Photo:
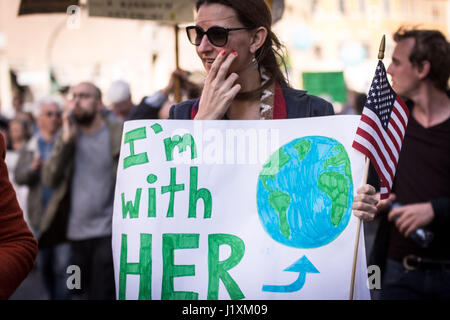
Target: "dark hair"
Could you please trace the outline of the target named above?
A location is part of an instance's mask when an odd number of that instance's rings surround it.
[[[91,85],[92,85],[94,89],[95,97],[100,101],[102,101],[102,93],[100,89],[95,85],[92,82]]]
[[[434,86],[440,90],[446,91],[448,86],[448,81],[450,74],[450,45],[443,34],[437,30],[432,30],[406,29],[405,27],[401,27],[393,34],[394,41],[397,42],[410,38],[415,39],[415,43],[409,57],[410,62],[414,65],[420,67],[423,61],[428,61],[430,64],[430,70],[427,78],[431,81]]]
[[[271,29],[272,23],[272,16],[269,8],[264,0],[198,0],[196,4],[197,12],[203,4],[220,4],[232,8],[236,13],[238,20],[246,27],[252,28],[265,27],[268,33],[267,37],[263,45],[257,51],[255,55],[258,65],[264,67],[265,69],[270,75],[272,79],[278,82],[282,85],[287,85],[288,82],[280,67],[281,63],[286,71],[286,65],[284,61],[283,52],[284,47]]]
[[[79,83],[75,86],[77,86],[82,84],[87,85],[94,89],[94,94],[95,98],[99,100],[101,103],[102,99],[102,93],[100,89],[93,83],[88,81],[84,81]]]

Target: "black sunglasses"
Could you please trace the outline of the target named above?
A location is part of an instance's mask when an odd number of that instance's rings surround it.
[[[204,35],[206,34],[209,41],[212,45],[219,47],[225,46],[228,40],[228,35],[230,31],[234,31],[248,29],[254,29],[249,27],[229,28],[220,27],[218,26],[214,26],[205,31],[199,26],[187,26],[186,29],[187,35],[189,40],[193,45],[198,46],[200,45]]]

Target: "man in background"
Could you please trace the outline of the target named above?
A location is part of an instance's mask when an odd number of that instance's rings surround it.
[[[113,205],[117,167],[119,158],[122,134],[122,124],[102,115],[103,104],[101,91],[93,84],[89,82],[83,82],[71,88],[62,118],[62,131],[55,144],[52,154],[43,169],[43,182],[49,187],[57,188],[58,197],[60,201],[67,201],[68,205],[67,230],[67,238],[72,242],[73,263],[81,269],[81,298],[100,300],[115,298],[113,262],[111,242]]]
[[[377,207],[380,218],[380,224],[369,264],[379,265],[383,272],[380,299],[450,299],[450,235],[448,231],[450,227],[450,102],[448,87],[450,68],[450,45],[441,32],[434,30],[408,30],[400,28],[393,36],[396,43],[391,63],[387,71],[392,77],[393,88],[399,95],[408,99],[411,111],[400,155],[390,200],[379,201]],[[432,232],[434,237],[429,244],[415,241],[411,236],[420,227]]]

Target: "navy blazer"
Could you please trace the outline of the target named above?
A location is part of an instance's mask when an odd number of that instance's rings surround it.
[[[332,104],[323,99],[306,93],[306,91],[293,89],[288,87],[282,87],[283,95],[286,102],[287,119],[321,116],[334,115],[334,110]],[[192,100],[185,101],[171,107],[169,115],[169,119],[191,119],[191,110],[197,99]]]

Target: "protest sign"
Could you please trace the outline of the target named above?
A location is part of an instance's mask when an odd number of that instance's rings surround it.
[[[349,294],[357,218],[350,213],[353,197],[363,178],[364,157],[351,147],[360,116],[333,116],[302,119],[261,121],[138,120],[125,122],[115,193],[113,224],[113,250],[117,299],[348,299]],[[362,234],[359,249],[355,294],[355,298],[368,299],[367,272]]]

